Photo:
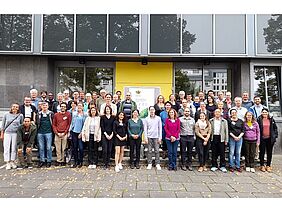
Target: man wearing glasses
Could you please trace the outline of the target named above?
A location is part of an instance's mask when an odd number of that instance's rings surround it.
[[[64,166],[65,164],[64,152],[65,152],[67,145],[67,137],[69,129],[71,122],[71,116],[70,112],[66,111],[67,109],[67,104],[63,102],[60,105],[61,111],[55,114],[54,117],[52,125],[53,130],[55,134],[55,142],[57,159],[56,166],[60,166],[58,165]]]
[[[128,92],[126,94],[125,100],[121,102],[119,110],[119,112],[124,112],[126,115],[128,121],[131,117],[132,111],[136,110],[137,108],[137,106],[136,102],[131,99],[131,94],[132,93]]]

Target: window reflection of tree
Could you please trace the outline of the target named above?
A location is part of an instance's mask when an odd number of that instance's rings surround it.
[[[175,91],[177,94],[181,90],[185,91],[186,94],[195,94],[200,91],[200,88],[196,86],[196,81],[191,81],[189,78],[187,71],[184,69],[176,69],[175,72]]]
[[[81,91],[83,88],[83,68],[61,68],[59,71],[59,82],[60,90],[61,92],[65,90],[73,91],[78,90],[76,91]]]
[[[73,44],[74,22],[74,16],[72,15],[62,15],[64,14],[57,15],[51,14],[53,15],[44,15],[43,18],[43,26],[44,31],[43,34],[43,50],[46,51],[72,52],[73,50]]]
[[[9,51],[30,51],[31,49],[31,44],[32,16],[30,15],[9,15],[1,14],[0,17],[0,50]]]
[[[269,20],[268,21],[268,26],[262,30],[264,30],[263,36],[264,34],[265,39],[265,43],[267,46],[267,51],[273,54],[282,54],[282,15],[277,14],[273,14]]]
[[[112,93],[113,75],[113,69],[109,68],[87,68],[86,81],[86,91],[88,92],[97,91],[97,92],[102,89],[102,88],[108,90],[106,91]],[[102,82],[107,81],[110,83],[107,85]]]

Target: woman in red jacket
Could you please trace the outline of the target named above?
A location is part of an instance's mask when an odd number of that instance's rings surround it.
[[[168,170],[177,170],[176,162],[177,158],[177,148],[179,143],[180,135],[180,122],[178,118],[177,119],[177,114],[176,110],[172,109],[171,108],[168,112],[168,117],[165,122],[165,127],[164,125],[166,135],[165,137],[167,145],[168,151],[169,165]]]

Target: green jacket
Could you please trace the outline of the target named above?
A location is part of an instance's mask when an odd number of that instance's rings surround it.
[[[32,148],[32,147],[34,143],[35,137],[36,139],[37,130],[36,126],[33,124],[31,124],[29,131],[29,138],[27,143],[24,143],[23,139],[25,132],[24,126],[23,125],[19,126],[18,130],[17,131],[17,146],[20,147],[23,145],[27,145],[28,148]]]

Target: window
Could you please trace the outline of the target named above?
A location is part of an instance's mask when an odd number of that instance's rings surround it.
[[[60,52],[73,52],[74,48],[74,15],[66,15],[60,14],[62,15],[43,15],[43,51]]]
[[[170,14],[172,15],[150,15],[150,53],[180,53],[180,24],[181,22],[180,15],[176,15]]]
[[[61,93],[65,90],[73,91],[77,90],[79,91],[84,90],[87,92],[98,91],[102,89],[104,89],[112,94],[113,90],[113,68],[102,68],[90,67],[86,67],[86,82],[84,82],[84,68],[82,67],[59,67],[58,89]]]
[[[268,107],[270,112],[274,116],[281,116],[281,84],[281,71],[280,67],[262,66],[255,66],[254,71],[254,96],[256,95],[260,96],[262,100],[262,104],[263,104]]]
[[[182,53],[187,54],[191,53],[194,54],[211,54],[212,52],[212,15],[198,15],[195,14],[191,15],[182,15]]]
[[[246,44],[245,37],[246,30],[245,27],[245,15],[216,15],[215,18],[215,53],[218,54],[244,54],[246,53],[245,48],[245,42]]]
[[[106,48],[107,28],[107,16],[105,15],[77,15],[76,18],[76,51],[79,52],[106,52]]]
[[[273,15],[257,15],[257,53],[262,54],[282,54],[282,42],[281,38],[282,22],[282,15],[277,14]]]
[[[139,53],[139,15],[135,14],[136,15],[109,15],[109,52],[114,53]]]
[[[9,15],[1,14],[0,17],[0,51],[31,51],[31,46],[32,26],[32,15]]]

